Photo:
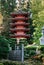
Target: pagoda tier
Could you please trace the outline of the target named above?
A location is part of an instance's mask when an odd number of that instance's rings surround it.
[[[30,18],[8,18],[11,20],[16,20],[14,21],[19,20],[28,20]]]
[[[30,24],[28,23],[10,23],[10,26],[21,26],[19,25],[23,26],[21,25],[25,26],[28,26]]]
[[[18,12],[14,13],[15,12],[11,13],[11,16],[14,17],[18,15],[28,16],[30,14],[27,12]]]
[[[14,29],[10,28],[11,33],[12,32],[21,31],[29,31],[31,29],[27,28],[12,28]]]
[[[15,34],[11,34],[10,37],[13,38],[30,38],[30,35],[22,34],[24,35],[18,34],[20,35],[17,34],[13,35]]]

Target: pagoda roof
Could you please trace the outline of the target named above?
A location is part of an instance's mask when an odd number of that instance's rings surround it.
[[[14,20],[28,20],[30,18],[9,18],[7,19]]]
[[[19,15],[29,15],[30,13],[30,12],[18,11],[16,12],[12,12],[11,14],[12,16]]]
[[[28,23],[19,23],[15,22],[17,23],[10,23],[11,26],[14,26],[19,25],[17,26],[22,25],[26,26],[30,24]]]
[[[20,37],[23,38],[21,37],[28,38],[30,37],[30,34],[27,35],[25,34],[20,35],[22,34],[17,35],[19,34],[10,34],[11,39],[12,38]]]
[[[29,28],[13,28],[15,29],[10,28],[11,33],[12,32],[21,31],[29,31],[31,29]]]

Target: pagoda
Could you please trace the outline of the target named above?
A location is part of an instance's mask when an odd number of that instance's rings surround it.
[[[9,59],[12,59],[17,61],[21,60],[23,63],[24,59],[24,45],[22,41],[21,48],[21,50],[19,46],[21,46],[19,44],[21,38],[21,40],[24,39],[30,38],[30,34],[28,34],[26,33],[30,31],[30,28],[28,28],[29,24],[28,22],[29,18],[28,15],[30,14],[27,12],[22,11],[20,4],[21,6],[21,0],[19,0],[18,5],[20,6],[16,8],[18,8],[18,10],[19,11],[13,12],[9,15],[11,15],[11,18],[8,18],[11,20],[10,25],[10,30],[11,34],[10,32],[10,38],[15,39],[17,40],[16,47],[15,45],[15,50],[13,50],[10,52]]]
[[[31,29],[25,27],[29,26],[29,23],[27,23],[28,19],[29,19],[28,16],[29,13],[25,12],[18,12],[16,13],[11,13],[12,19],[11,17],[12,22],[10,24],[10,30],[12,34],[10,34],[10,37],[13,38],[20,39],[25,38],[29,38],[31,36],[28,34],[25,33],[27,32]]]

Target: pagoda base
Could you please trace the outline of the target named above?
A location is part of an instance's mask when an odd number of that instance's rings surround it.
[[[16,46],[15,50],[11,50],[9,53],[8,58],[9,60],[18,61],[24,62],[24,44],[22,44],[22,48],[20,50],[19,46]]]

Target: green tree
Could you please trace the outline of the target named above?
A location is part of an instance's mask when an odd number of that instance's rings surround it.
[[[39,39],[41,36],[41,29],[44,25],[44,3],[43,5],[44,1],[42,0],[30,0],[31,4],[30,5],[33,15],[32,17],[33,19],[33,25],[35,25],[35,29],[34,36],[34,42],[38,44],[39,44]]]

